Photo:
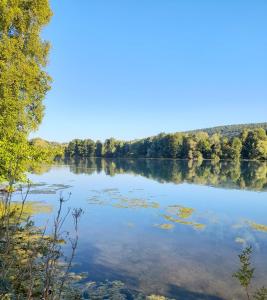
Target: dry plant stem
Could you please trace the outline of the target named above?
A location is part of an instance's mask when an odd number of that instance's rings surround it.
[[[58,207],[57,215],[54,221],[54,228],[52,240],[51,245],[48,256],[46,260],[45,275],[45,282],[43,299],[49,299],[51,293],[52,287],[54,280],[55,271],[57,262],[59,257],[59,253],[60,249],[59,250],[57,246],[60,239],[60,231],[66,219],[70,212],[70,208],[68,208],[67,212],[64,217],[61,217],[63,203],[67,201],[60,194],[59,205],[59,209]]]
[[[23,191],[21,187],[21,197],[22,201],[20,213],[17,221],[18,225],[20,223],[24,208],[25,203],[27,198],[30,191],[31,185],[29,179],[27,182],[27,187],[25,195],[23,195]]]
[[[59,290],[59,300],[61,299],[61,297],[66,280],[72,265],[73,260],[75,256],[75,254],[77,247],[79,238],[78,231],[78,223],[81,216],[83,212],[81,208],[79,209],[74,209],[72,213],[73,219],[74,221],[75,237],[74,239],[70,239],[72,250],[71,256],[69,260],[68,265],[66,269],[65,273],[62,279]]]
[[[248,290],[248,288],[246,288],[246,293],[248,300],[250,300],[250,296]]]

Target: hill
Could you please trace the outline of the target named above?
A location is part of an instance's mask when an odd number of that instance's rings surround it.
[[[223,136],[228,137],[232,137],[239,136],[242,131],[246,129],[251,130],[257,128],[261,128],[265,129],[266,132],[267,130],[267,122],[262,122],[264,123],[257,123],[243,124],[229,125],[219,126],[208,128],[194,130],[182,132],[192,134],[200,132],[205,132],[209,134],[210,135],[217,133],[221,134]]]

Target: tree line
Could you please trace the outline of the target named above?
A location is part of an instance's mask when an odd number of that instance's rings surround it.
[[[94,157],[117,158],[161,158],[184,159],[200,160],[205,159],[222,160],[237,160],[241,159],[258,160],[267,160],[267,137],[265,128],[257,128],[255,129],[246,129],[241,132],[239,136],[229,138],[216,133],[211,135],[205,132],[189,133],[180,133],[168,134],[162,133],[156,136],[138,140],[130,141],[123,141],[112,138],[106,139],[103,143],[100,141],[94,141],[91,139],[80,140],[82,139],[74,139],[65,147],[65,158],[85,158]]]

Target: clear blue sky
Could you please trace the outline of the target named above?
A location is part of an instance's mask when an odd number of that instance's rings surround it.
[[[68,0],[61,1],[51,0],[54,13],[52,21],[42,34],[52,45],[48,70],[54,80],[52,89],[46,97],[46,112],[42,125],[35,135],[51,140],[68,141],[74,138],[90,138],[103,140],[111,136],[121,139],[130,139],[152,135],[162,132],[172,132],[228,124],[267,121],[267,0],[223,0],[219,1],[209,0]]]

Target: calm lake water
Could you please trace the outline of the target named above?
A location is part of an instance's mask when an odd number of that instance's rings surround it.
[[[39,169],[39,174],[31,174],[30,179],[36,184],[32,189],[29,200],[42,201],[56,210],[58,196],[60,192],[67,197],[69,192],[73,193],[65,206],[80,207],[85,211],[80,223],[80,237],[74,270],[80,272],[87,272],[89,280],[102,281],[106,279],[123,281],[128,287],[148,294],[155,293],[178,299],[246,299],[241,289],[232,274],[239,266],[238,255],[246,245],[253,245],[253,263],[256,269],[253,283],[257,288],[267,283],[267,163],[245,162],[240,163],[224,162],[214,164],[208,161],[200,163],[195,162],[166,160],[111,160],[95,159]],[[37,224],[44,224],[53,214],[42,213],[35,216]],[[71,218],[66,224],[66,229],[71,229]]]

